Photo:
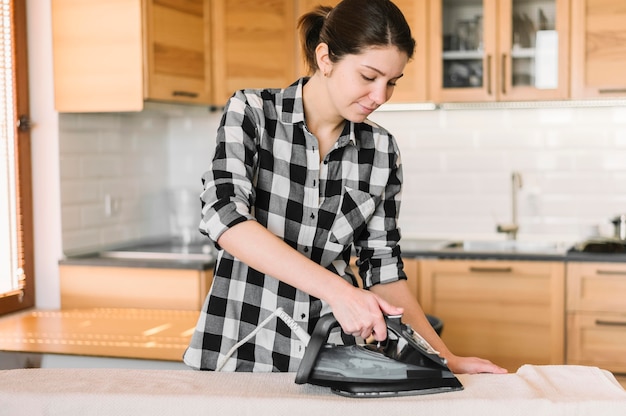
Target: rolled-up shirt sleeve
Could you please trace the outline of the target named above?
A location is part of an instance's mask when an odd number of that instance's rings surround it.
[[[399,153],[394,140],[390,137],[390,148],[388,153],[389,161],[387,182],[384,187],[383,193],[372,218],[368,221],[366,229],[355,242],[355,246],[357,257],[357,264],[365,289],[377,284],[389,283],[407,278],[404,269],[399,243],[401,235],[398,225],[398,217],[400,209],[402,182],[402,167]]]
[[[255,191],[253,184],[255,167],[257,156],[255,140],[256,136],[256,125],[244,93],[240,91],[230,98],[225,108],[217,133],[215,153],[208,171],[203,174],[202,179],[204,189],[200,197],[202,205],[202,215],[199,227],[200,232],[206,235],[215,243],[226,230],[241,222],[255,219],[251,212],[251,207],[254,203]]]

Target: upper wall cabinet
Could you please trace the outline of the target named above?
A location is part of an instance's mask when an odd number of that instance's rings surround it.
[[[536,100],[567,99],[569,94],[569,0],[433,0],[430,4],[431,44],[431,99],[437,102]]]
[[[403,77],[398,82],[390,102],[425,102],[428,98],[428,56],[429,52],[427,39],[428,27],[428,0],[394,0],[395,4],[401,9],[411,28],[412,35],[416,42],[416,47],[413,59],[409,62],[405,68]]]
[[[212,6],[213,67],[215,82],[215,105],[223,105],[235,91],[244,88],[284,88],[296,80],[296,21],[294,0],[211,0]]]
[[[622,0],[572,0],[572,98],[576,99],[595,98],[608,98],[626,95],[626,3]]]
[[[58,112],[74,112],[141,111],[146,100],[203,104],[211,104],[209,17],[210,0],[52,0],[52,7],[55,103]]]

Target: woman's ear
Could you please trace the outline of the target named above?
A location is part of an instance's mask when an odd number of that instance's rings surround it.
[[[317,64],[320,71],[325,77],[329,76],[332,70],[332,63],[330,59],[328,45],[325,43],[319,43],[315,49],[316,59]]]

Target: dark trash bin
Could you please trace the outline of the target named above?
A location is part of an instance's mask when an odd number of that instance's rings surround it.
[[[426,316],[431,325],[438,335],[441,336],[441,335],[443,328],[443,322],[440,318],[427,314],[426,315]]]

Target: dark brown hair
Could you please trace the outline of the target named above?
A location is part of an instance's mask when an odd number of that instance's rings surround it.
[[[394,45],[401,51],[406,53],[409,59],[413,57],[415,46],[415,41],[412,37],[409,25],[401,11],[391,0],[343,0],[333,8],[328,6],[318,6],[312,11],[301,16],[298,23],[305,60],[310,72],[315,72],[318,68],[314,51],[320,42],[328,45],[331,62],[337,62],[347,54],[359,54],[368,47]]]

